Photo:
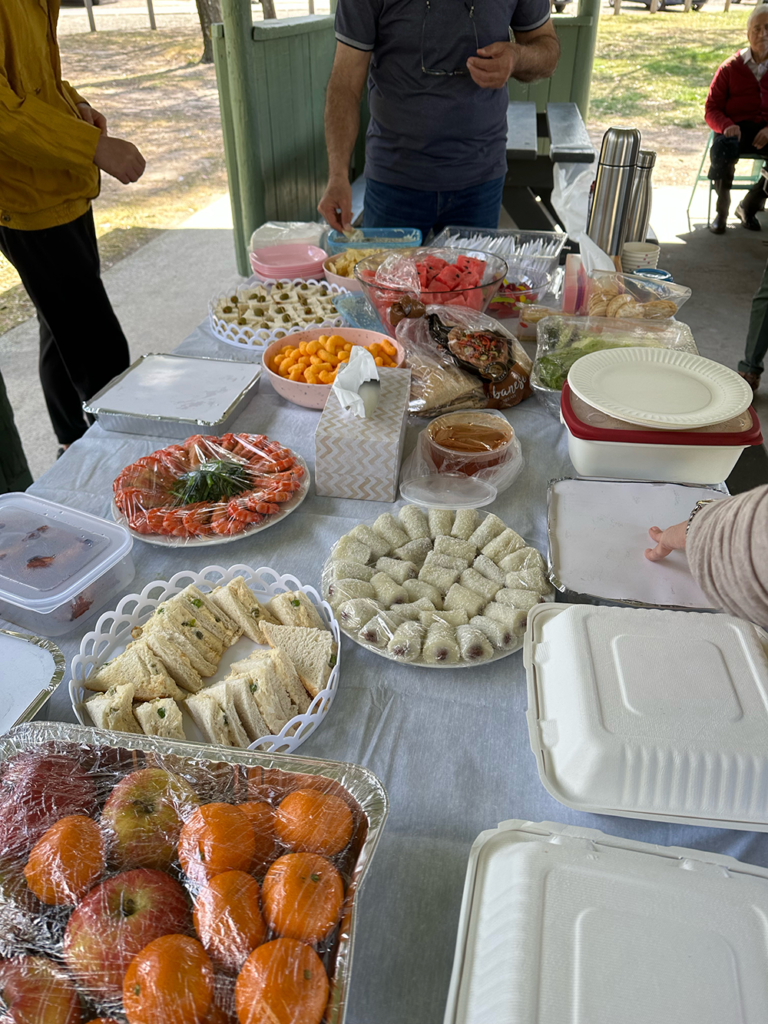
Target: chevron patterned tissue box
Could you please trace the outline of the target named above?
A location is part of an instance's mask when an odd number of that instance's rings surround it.
[[[391,502],[397,499],[399,473],[407,419],[411,372],[406,369],[379,368],[381,386],[378,406],[373,416],[365,419],[358,418],[343,410],[335,394],[331,391],[315,432],[315,488],[318,495]]]

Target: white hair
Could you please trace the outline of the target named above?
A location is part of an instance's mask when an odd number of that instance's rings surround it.
[[[746,22],[746,26],[747,34],[756,18],[762,15],[768,15],[768,0],[763,0],[763,2],[758,3],[752,10],[749,15]]]

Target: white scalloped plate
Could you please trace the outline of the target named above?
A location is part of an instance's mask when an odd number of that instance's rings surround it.
[[[721,364],[698,355],[674,350],[642,347],[631,347],[590,353],[575,362],[568,375],[569,387],[584,401],[608,415],[638,425],[650,425],[663,429],[691,429],[726,421],[743,413],[751,404],[753,397],[752,389],[736,372]]]
[[[277,327],[270,331],[263,329],[255,329],[249,326],[227,323],[215,317],[215,306],[220,299],[233,294],[233,288],[223,291],[209,301],[209,321],[210,329],[217,339],[227,344],[240,349],[253,349],[260,353],[272,342],[309,328],[340,327],[346,323],[341,315],[324,321],[320,324],[300,324]],[[349,294],[348,290],[325,280],[293,278],[291,284],[321,285],[327,287],[332,294]],[[232,287],[236,289],[250,284],[271,285],[277,284],[278,279],[263,279],[255,276]]]
[[[310,471],[305,461],[293,450],[292,455],[305,471],[301,487],[288,502],[283,503],[279,512],[269,516],[266,520],[236,534],[229,536],[179,538],[153,534],[142,534],[130,528],[126,517],[122,514],[113,500],[111,506],[112,519],[127,530],[133,538],[154,546],[169,547],[203,547],[226,544],[254,535],[275,525],[294,511],[304,500],[308,492],[310,483]]]
[[[331,609],[314,588],[304,585],[291,574],[281,575],[268,566],[255,569],[243,564],[236,564],[227,569],[214,565],[196,572],[191,570],[178,572],[168,581],[158,580],[147,584],[140,594],[130,594],[120,600],[116,609],[100,616],[94,629],[83,637],[79,654],[72,659],[69,692],[75,714],[81,725],[92,725],[83,703],[88,692],[82,681],[110,658],[122,652],[131,638],[131,631],[148,620],[158,605],[193,584],[205,593],[219,585],[225,585],[236,576],[242,576],[262,603],[281,593],[291,590],[301,590],[312,601],[337,643],[337,661],[331,672],[327,686],[313,700],[307,712],[296,716],[287,723],[278,735],[258,738],[250,745],[250,749],[261,749],[267,752],[292,753],[312,734],[328,713],[338,686],[341,662],[341,647],[339,626]],[[226,651],[215,675],[206,681],[206,685],[215,683],[226,676],[232,663],[247,657],[252,650],[263,648],[243,637]],[[185,733],[191,742],[206,742],[182,705]]]

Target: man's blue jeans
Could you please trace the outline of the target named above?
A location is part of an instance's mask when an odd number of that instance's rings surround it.
[[[366,178],[363,227],[408,227],[420,229],[425,239],[432,228],[437,233],[447,225],[496,229],[498,225],[505,175],[477,186],[454,191],[425,191],[389,185]]]

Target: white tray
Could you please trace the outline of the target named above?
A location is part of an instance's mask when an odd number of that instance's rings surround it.
[[[2,667],[0,674],[0,732],[5,733],[13,726],[31,720],[41,712],[63,679],[65,668],[64,656],[53,642],[20,631],[0,629],[0,663]]]
[[[304,585],[292,575],[280,575],[268,566],[255,569],[243,564],[236,564],[227,569],[217,566],[209,566],[197,572],[190,570],[177,573],[168,581],[154,581],[146,585],[140,594],[132,594],[122,598],[115,611],[101,614],[94,630],[86,634],[81,642],[80,653],[73,658],[71,665],[70,696],[77,719],[82,725],[93,725],[83,703],[90,693],[82,683],[90,673],[112,657],[122,652],[130,641],[132,629],[148,620],[158,605],[193,584],[205,593],[219,585],[225,585],[236,576],[241,576],[263,603],[282,592],[300,590],[310,598],[337,643],[337,661],[331,672],[327,685],[313,700],[307,712],[296,716],[288,722],[277,736],[267,736],[256,739],[248,749],[260,749],[269,752],[290,753],[296,750],[314,731],[327,715],[338,687],[341,663],[341,650],[339,626],[329,605],[322,600],[314,588]],[[225,678],[232,663],[248,657],[251,651],[263,648],[242,636],[223,656],[216,674],[206,681],[206,686]],[[185,735],[192,742],[206,742],[182,704]]]
[[[528,691],[527,716],[530,740],[542,783],[555,800],[581,811],[723,828],[768,831],[768,636],[749,623],[727,615],[562,604],[534,608],[529,615],[524,652]]]
[[[768,916],[768,871],[721,855],[684,848],[658,846],[613,837],[596,830],[547,822],[533,823],[513,819],[479,835],[471,848],[463,896],[453,968],[444,1024],[764,1024],[768,1002],[766,920]]]
[[[644,555],[645,549],[653,546],[647,531],[655,525],[663,528],[687,520],[698,499],[727,498],[727,492],[710,487],[680,484],[581,478],[550,481],[548,493],[548,558],[551,582],[571,600],[602,601],[636,606],[711,610],[711,604],[691,575],[684,551],[674,551],[661,562],[649,562]]]
[[[250,326],[228,323],[215,317],[215,308],[218,300],[232,294],[236,289],[252,283],[272,286],[276,284],[278,279],[263,279],[254,275],[246,281],[238,283],[231,288],[222,291],[209,301],[209,323],[211,331],[220,341],[239,349],[248,348],[255,349],[259,355],[274,341],[310,328],[341,327],[346,323],[341,315],[324,321],[320,324],[300,324],[277,327],[270,331],[263,329],[256,330]],[[332,294],[349,295],[349,290],[325,280],[293,278],[291,284],[324,285]]]

